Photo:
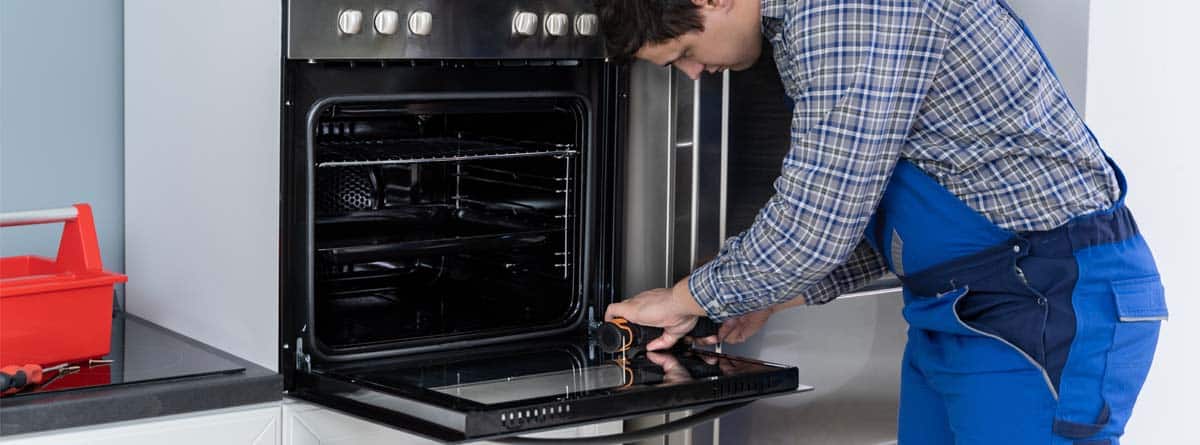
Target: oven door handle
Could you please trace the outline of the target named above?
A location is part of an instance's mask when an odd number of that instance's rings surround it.
[[[522,436],[494,439],[489,441],[513,445],[534,445],[557,444],[584,445],[607,445],[634,442],[663,436],[673,432],[690,428],[700,424],[708,422],[749,404],[754,401],[747,401],[716,406],[684,418],[667,422],[663,424],[639,430],[614,434],[577,438],[535,438]]]

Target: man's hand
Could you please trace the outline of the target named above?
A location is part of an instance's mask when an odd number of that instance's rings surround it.
[[[668,349],[689,332],[695,325],[698,317],[707,314],[696,302],[688,290],[686,277],[670,289],[664,288],[645,291],[628,300],[608,305],[604,320],[609,321],[615,318],[624,318],[632,323],[645,326],[660,327],[664,329],[663,335],[649,343],[646,348],[650,351]]]
[[[719,331],[718,336],[722,342],[733,344],[742,343],[755,334],[765,324],[768,319],[775,311],[774,307],[748,313],[728,320],[723,323]]]

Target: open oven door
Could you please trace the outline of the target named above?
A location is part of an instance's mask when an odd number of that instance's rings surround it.
[[[487,440],[513,443],[624,443],[686,431],[757,399],[812,390],[799,383],[798,368],[685,347],[668,352],[628,355],[603,353],[579,328],[552,336],[389,357],[342,360],[298,360],[317,345],[294,344],[298,359],[289,395],[394,428],[447,443]],[[724,236],[725,166],[727,101],[725,75],[707,75],[695,82],[668,69],[637,62],[631,71],[627,142],[622,159],[622,181],[621,243],[614,247],[621,278],[614,293],[627,297],[645,289],[669,286],[715,252]],[[610,436],[570,439],[537,439],[524,437],[534,432],[625,419],[625,432]]]
[[[441,442],[454,443],[487,439],[501,442],[524,443],[540,441],[519,436],[538,431],[685,410],[694,411],[690,417],[645,429],[604,437],[552,440],[556,443],[622,443],[667,434],[675,430],[689,428],[757,399],[812,389],[798,384],[796,368],[697,350],[685,350],[629,356],[603,353],[581,338],[538,340],[421,355],[315,366],[306,373],[297,373],[297,390],[290,395]]]

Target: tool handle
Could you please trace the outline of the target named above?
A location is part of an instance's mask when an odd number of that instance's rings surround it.
[[[694,327],[685,335],[689,337],[699,338],[717,335],[721,325],[705,317],[699,317]],[[664,329],[656,327],[650,327],[632,324],[628,324],[644,330],[648,336],[646,343],[662,335]]]
[[[19,391],[28,385],[40,383],[42,376],[42,368],[37,365],[27,365],[21,366],[11,365],[0,368],[0,394],[7,394]]]
[[[606,352],[619,352],[646,346],[650,342],[663,334],[662,328],[639,325],[631,323],[621,318],[604,323],[599,329],[598,336],[600,348]],[[707,337],[718,334],[720,324],[704,317],[700,317],[693,329],[686,335],[695,338]]]
[[[706,317],[699,317],[696,324],[688,335],[695,338],[699,338],[717,335],[722,324],[713,321]]]
[[[79,212],[76,207],[61,208],[0,213],[0,227],[4,227],[41,224],[59,222],[71,221],[77,219]]]
[[[0,227],[50,223],[55,222],[65,222],[57,254],[56,265],[59,270],[80,273],[101,272],[103,269],[93,214],[89,204],[77,204],[69,208],[51,209],[31,211],[0,213]]]

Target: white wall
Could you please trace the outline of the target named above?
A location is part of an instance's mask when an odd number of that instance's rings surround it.
[[[186,2],[153,0],[125,0],[126,267],[131,278],[127,287],[127,311],[273,370],[278,362],[279,159],[280,86],[282,3],[277,0],[211,0]]]
[[[1124,1],[1106,0],[1091,3],[1090,43],[1088,77],[1088,120],[1104,146],[1126,172],[1130,183],[1128,202],[1156,256],[1166,289],[1171,318],[1164,326],[1155,363],[1127,431],[1126,442],[1136,444],[1174,444],[1195,441],[1196,401],[1200,399],[1200,363],[1196,341],[1200,338],[1200,302],[1196,299],[1200,294],[1196,256],[1200,248],[1200,232],[1195,227],[1200,218],[1196,193],[1200,188],[1200,141],[1195,133],[1200,123],[1200,81],[1196,81],[1200,68],[1196,20],[1200,15],[1200,3],[1175,0]]]

